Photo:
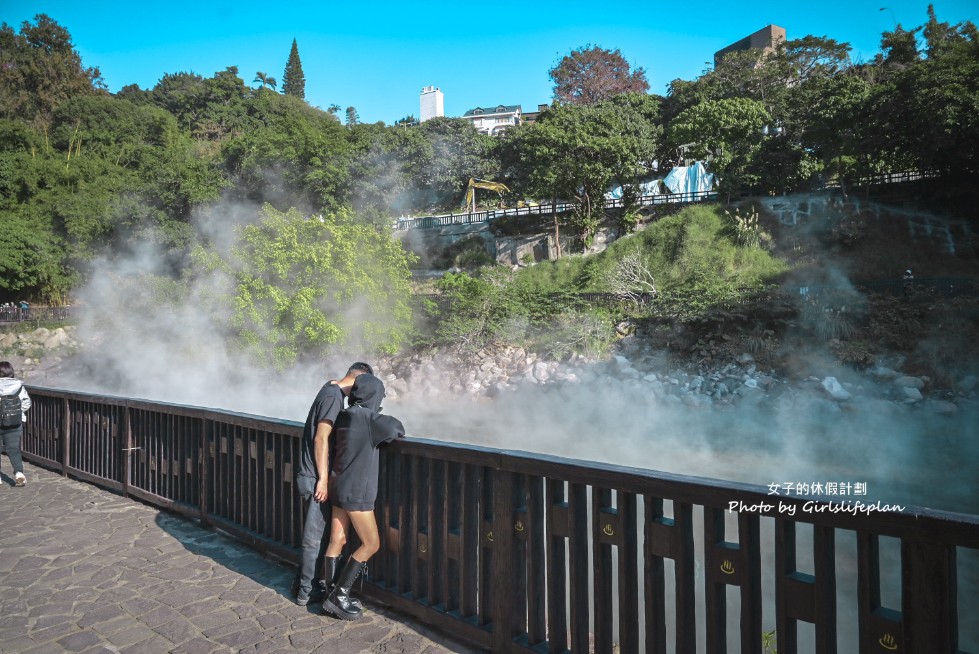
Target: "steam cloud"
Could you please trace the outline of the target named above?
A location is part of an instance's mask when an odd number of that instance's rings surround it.
[[[958,413],[948,416],[907,409],[866,392],[843,406],[810,392],[788,392],[764,405],[701,409],[657,401],[643,382],[606,376],[591,384],[527,385],[491,400],[443,394],[408,395],[386,402],[385,411],[403,419],[412,436],[514,449],[656,470],[759,484],[861,482],[868,485],[864,501],[927,507],[979,514],[979,478],[975,474],[979,442],[974,436],[979,419],[975,404],[963,403]],[[362,351],[341,352],[334,360],[296,367],[280,375],[257,368],[231,347],[223,327],[228,316],[211,314],[211,296],[230,282],[218,275],[198,280],[184,305],[164,311],[147,303],[142,276],[166,273],[161,255],[148,246],[125,259],[99,262],[88,285],[77,294],[84,308],[78,334],[85,346],[78,365],[56,384],[70,389],[218,408],[302,422],[320,384],[342,375],[351,361],[371,359]],[[227,204],[199,219],[198,227],[221,252],[231,247],[232,225],[256,219],[257,208]],[[815,350],[798,354],[819,367],[825,354]],[[867,386],[874,383],[855,373],[849,381]],[[966,577],[974,578],[979,565],[971,561]]]

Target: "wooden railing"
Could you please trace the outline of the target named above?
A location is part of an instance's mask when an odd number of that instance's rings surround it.
[[[409,439],[384,449],[377,512],[383,542],[364,590],[372,597],[495,652],[613,652],[710,652],[762,653],[767,630],[775,629],[779,654],[797,653],[800,622],[813,625],[802,650],[822,653],[954,653],[960,651],[960,625],[974,625],[975,598],[979,597],[979,517],[912,508],[865,513],[830,512],[844,501],[794,495],[773,495],[769,488],[482,447]],[[29,460],[221,528],[252,545],[296,562],[301,534],[301,508],[292,480],[299,455],[301,424],[207,409],[36,388],[22,445]],[[838,615],[850,613],[857,633],[846,634],[837,626]],[[897,600],[882,589],[890,582],[900,588]],[[899,550],[881,546],[894,538]]]

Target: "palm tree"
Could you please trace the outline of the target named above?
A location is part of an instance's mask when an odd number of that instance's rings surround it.
[[[277,84],[277,80],[263,72],[259,71],[256,75],[254,82],[260,82],[263,89],[267,86],[274,90]]]

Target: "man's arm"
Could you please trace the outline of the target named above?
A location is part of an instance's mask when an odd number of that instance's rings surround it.
[[[332,431],[333,422],[329,420],[323,420],[317,423],[314,439],[314,458],[318,476],[318,480],[314,492],[314,500],[320,503],[325,502],[328,498],[329,468],[329,437]]]

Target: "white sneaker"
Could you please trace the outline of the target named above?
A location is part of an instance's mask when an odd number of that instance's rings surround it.
[[[19,487],[23,487],[26,483],[26,478],[24,474],[20,472],[15,474],[15,486]]]

